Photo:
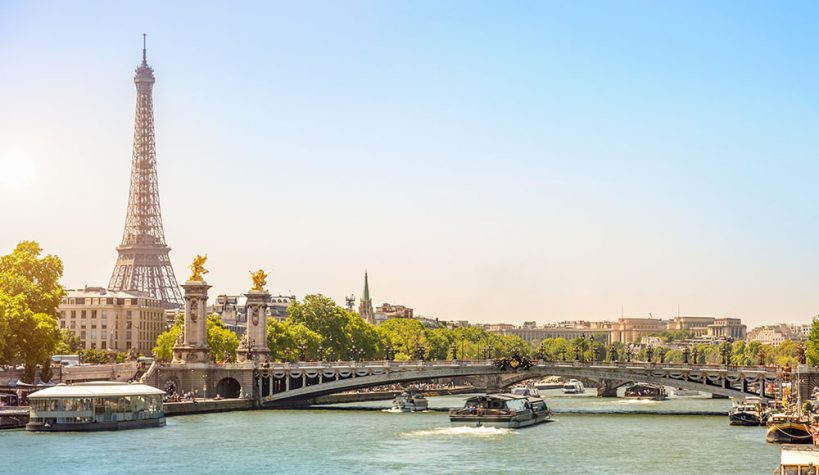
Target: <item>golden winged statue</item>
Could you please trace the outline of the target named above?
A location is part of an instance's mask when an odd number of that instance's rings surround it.
[[[252,291],[263,291],[266,284],[266,279],[269,274],[265,273],[261,268],[255,272],[251,271],[250,272],[253,284]]]
[[[203,280],[202,275],[208,273],[208,270],[203,267],[207,259],[207,255],[197,255],[194,260],[190,267],[192,273],[188,280],[202,282]]]

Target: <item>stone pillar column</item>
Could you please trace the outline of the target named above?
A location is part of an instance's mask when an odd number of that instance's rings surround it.
[[[185,292],[184,298],[185,302],[184,324],[182,333],[173,348],[173,363],[207,363],[209,359],[209,347],[207,337],[207,292],[210,287],[205,281],[189,281],[182,285]]]
[[[247,314],[247,331],[246,336],[242,339],[238,353],[239,361],[254,361],[258,362],[267,361],[270,352],[267,346],[266,334],[267,326],[267,320],[266,313],[270,300],[270,294],[264,290],[252,290],[245,294],[247,300],[246,304]]]

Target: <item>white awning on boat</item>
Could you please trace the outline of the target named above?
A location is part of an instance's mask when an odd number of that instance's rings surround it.
[[[138,396],[153,395],[161,395],[166,394],[162,390],[143,384],[134,384],[110,382],[101,382],[97,383],[84,383],[72,385],[61,385],[55,386],[35,392],[28,396],[29,399],[51,398],[112,397]]]

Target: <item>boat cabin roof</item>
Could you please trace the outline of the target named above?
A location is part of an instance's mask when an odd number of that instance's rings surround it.
[[[819,447],[812,445],[797,445],[787,444],[781,446],[781,465],[802,465],[806,466],[812,464],[815,466],[819,464]]]
[[[42,399],[86,397],[94,398],[95,397],[139,396],[152,395],[164,395],[165,391],[143,384],[134,384],[111,382],[97,382],[93,383],[80,383],[72,385],[59,385],[38,391],[29,395],[28,399]]]

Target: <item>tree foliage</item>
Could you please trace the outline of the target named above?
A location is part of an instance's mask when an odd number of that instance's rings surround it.
[[[60,300],[64,292],[59,282],[63,268],[60,258],[50,255],[40,257],[42,250],[36,242],[24,241],[19,243],[11,253],[0,257],[0,365],[22,362],[25,368],[23,378],[26,382],[33,382],[37,365],[50,366],[50,358],[57,346],[59,339],[56,316]],[[44,371],[43,375],[48,377],[48,371]]]
[[[811,366],[815,366],[819,365],[819,315],[813,318],[810,332],[808,338],[805,353],[807,364]]]

